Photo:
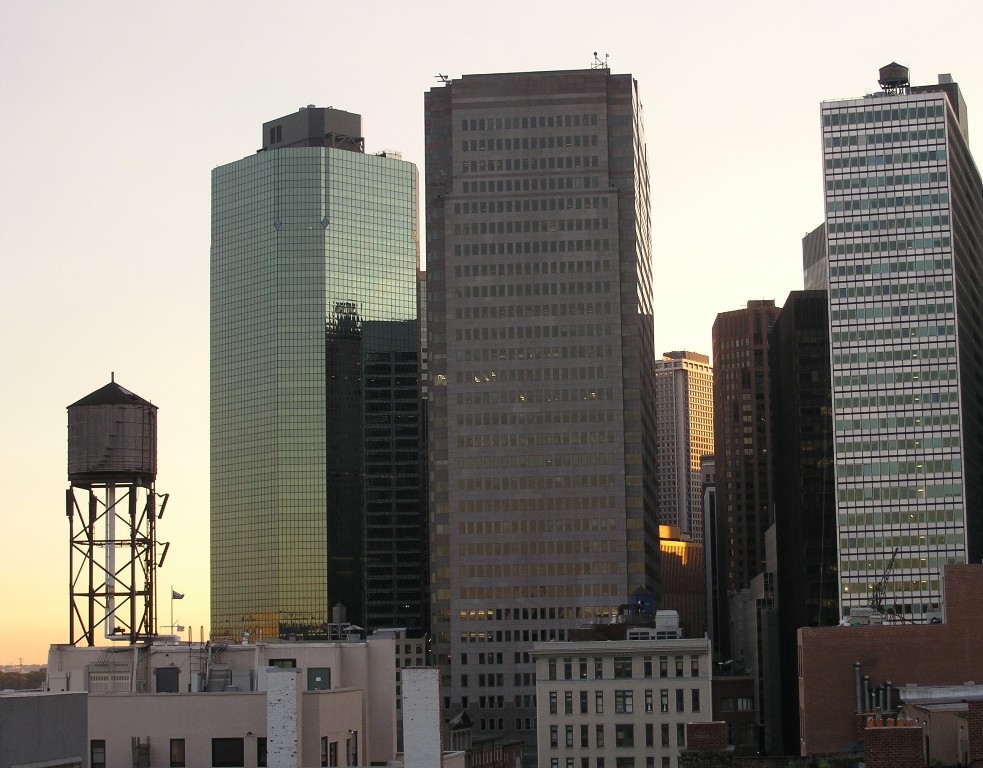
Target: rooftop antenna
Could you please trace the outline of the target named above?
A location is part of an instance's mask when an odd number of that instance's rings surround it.
[[[598,52],[593,52],[594,59],[591,65],[591,69],[609,69],[609,64],[608,62],[609,56],[606,52],[603,60],[599,59]]]
[[[440,80],[444,84],[448,84],[450,81],[450,77],[443,74],[439,73],[434,77]]]

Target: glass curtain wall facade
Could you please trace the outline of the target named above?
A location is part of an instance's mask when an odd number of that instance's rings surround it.
[[[420,433],[417,381],[417,176],[412,163],[328,147],[267,150],[212,171],[211,330],[211,626],[213,638],[239,637],[246,630],[255,638],[322,635],[331,619],[331,605],[344,603],[349,621],[412,626],[409,616],[425,615],[420,578],[427,568],[422,533],[418,444]]]
[[[658,532],[655,508],[652,290],[647,159],[637,85],[630,76],[590,70],[467,76],[426,93],[428,401],[431,540],[434,647],[444,674],[445,703],[452,714],[466,707],[479,732],[505,732],[535,745],[535,671],[528,653],[532,642],[564,638],[571,627],[612,615],[637,590],[655,593],[658,582]]]
[[[829,272],[829,300],[841,613],[867,607],[908,620],[923,621],[942,613],[941,567],[945,564],[978,561],[981,553],[983,432],[983,294],[983,195],[978,174],[967,147],[964,104],[954,83],[946,82],[937,86],[907,87],[861,99],[821,104]]]

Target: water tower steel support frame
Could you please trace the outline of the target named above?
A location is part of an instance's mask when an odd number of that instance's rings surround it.
[[[70,643],[94,646],[98,630],[104,626],[104,635],[107,639],[134,643],[157,635],[155,610],[156,540],[156,496],[153,486],[107,484],[100,486],[71,486],[66,492],[66,511],[70,527]]]

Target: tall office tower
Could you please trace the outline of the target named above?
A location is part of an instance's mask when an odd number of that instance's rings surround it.
[[[803,277],[805,290],[816,290],[829,291],[829,281],[826,233],[826,226],[824,222],[802,239],[803,261]]]
[[[423,599],[426,575],[425,522],[420,484],[416,275],[418,266],[417,173],[412,163],[362,153],[361,117],[337,110],[309,107],[263,125],[263,150],[212,171],[211,319],[211,626],[214,637],[237,637],[246,630],[254,637],[315,637],[327,631],[334,605],[344,605],[348,621],[368,627],[389,626],[424,629],[428,612]]]
[[[941,567],[946,563],[978,562],[983,554],[983,188],[968,147],[966,107],[957,85],[945,74],[937,85],[910,87],[907,68],[892,64],[880,70],[881,93],[854,100],[824,102],[821,107],[830,288],[829,298],[841,613],[861,608],[924,622],[942,613]]]
[[[680,535],[696,542],[703,541],[703,477],[700,471],[701,457],[713,454],[713,369],[706,355],[685,351],[664,352],[662,360],[655,363],[658,507],[661,526],[678,527]]]
[[[798,678],[787,671],[797,669],[797,630],[801,627],[834,626],[839,622],[834,481],[827,297],[825,290],[791,292],[774,325],[770,338],[772,393],[773,470],[777,563],[775,574],[779,652],[765,663],[765,672],[772,671],[781,705],[770,712],[773,738],[782,737],[785,755],[799,753]]]
[[[464,76],[426,93],[426,175],[428,320],[430,357],[429,448],[433,621],[434,641],[450,712],[469,706],[478,730],[516,733],[535,749],[534,666],[527,655],[531,642],[565,638],[568,630],[596,617],[610,616],[636,592],[657,591],[659,542],[654,490],[653,321],[647,157],[637,85],[631,76],[596,70]]]
[[[714,557],[718,559],[718,613],[714,622],[724,653],[728,647],[729,627],[726,595],[749,585],[752,578],[765,570],[765,532],[773,521],[771,473],[770,377],[768,334],[779,311],[773,300],[752,300],[742,309],[718,314],[713,325],[712,338],[714,377],[714,429],[716,493],[716,537]]]

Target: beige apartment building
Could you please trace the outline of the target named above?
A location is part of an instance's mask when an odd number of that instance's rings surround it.
[[[52,691],[83,691],[88,693],[88,765],[92,768],[138,765],[169,766],[239,766],[246,768],[285,766],[357,766],[388,763],[396,759],[396,640],[390,637],[365,641],[310,643],[269,642],[233,644],[180,642],[176,639],[160,639],[151,643],[121,647],[80,647],[53,644],[48,655],[48,688]]]
[[[711,667],[709,639],[657,639],[657,629],[628,629],[625,640],[548,643],[536,643],[531,653],[536,666],[538,741],[538,763],[541,768],[678,768],[678,752],[685,747],[686,723],[711,721]]]

